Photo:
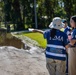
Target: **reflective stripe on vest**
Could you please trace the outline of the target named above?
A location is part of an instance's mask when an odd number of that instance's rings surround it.
[[[65,48],[64,46],[55,45],[49,44],[47,44],[47,47],[52,48],[58,48],[56,49],[62,50],[62,54],[60,53],[56,53],[52,52],[52,49],[51,50],[51,51],[46,50],[46,55],[57,57],[66,57],[66,53]],[[64,49],[65,53],[63,55],[63,51]]]
[[[46,55],[48,55],[60,57],[66,57],[66,55],[64,54],[59,54],[48,52],[46,50]]]
[[[47,44],[47,47],[52,47],[62,49],[66,50],[65,49],[65,48],[66,47],[57,45]]]

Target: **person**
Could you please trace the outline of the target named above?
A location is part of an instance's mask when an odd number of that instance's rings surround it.
[[[68,63],[69,61],[68,66],[68,71],[69,75],[76,75],[76,16],[72,16],[70,19],[70,24],[73,29],[72,32],[72,36],[71,34],[72,38],[70,41],[70,48],[68,48]]]
[[[60,17],[55,17],[52,21],[49,26],[51,29],[43,31],[42,30],[34,29],[33,32],[39,32],[43,34],[45,39],[47,40],[47,44],[45,53],[46,59],[46,66],[50,75],[65,75],[66,65],[66,61],[65,63],[66,57],[66,49],[64,49],[69,47],[67,46],[68,44],[67,40],[68,38],[66,34],[63,32],[59,30],[63,27],[64,24],[62,22]]]
[[[62,21],[64,24],[64,31],[63,31],[66,35],[67,33],[68,39],[68,44],[71,39],[71,27],[68,26],[67,21],[68,20],[64,19]],[[66,58],[66,75],[68,75],[68,54],[66,52],[67,57]]]
[[[64,24],[64,33],[68,34],[66,35],[71,35],[71,27],[68,26],[67,21],[68,20],[64,19],[62,21]]]

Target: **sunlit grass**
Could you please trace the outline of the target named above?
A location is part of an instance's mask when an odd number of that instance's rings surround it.
[[[31,32],[33,33],[23,33],[23,35],[28,37],[38,42],[40,46],[40,47],[45,48],[46,46],[46,41],[43,36],[43,34],[37,33]]]

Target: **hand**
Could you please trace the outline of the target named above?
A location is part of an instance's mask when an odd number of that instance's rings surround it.
[[[68,39],[69,41],[73,38],[72,37],[71,35],[68,35]]]
[[[70,44],[73,45],[76,43],[76,40],[70,40]]]
[[[30,31],[31,31],[35,30],[32,28],[27,29]]]

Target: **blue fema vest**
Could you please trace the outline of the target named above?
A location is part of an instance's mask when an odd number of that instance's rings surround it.
[[[67,45],[68,44],[67,39],[67,35],[65,33],[58,30],[57,29],[56,34],[54,38],[51,38],[50,36],[51,30],[46,31],[44,33],[44,37],[47,41],[47,45],[45,54],[47,58],[50,58],[60,60],[66,60],[66,54],[65,45]]]

